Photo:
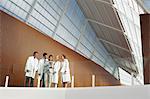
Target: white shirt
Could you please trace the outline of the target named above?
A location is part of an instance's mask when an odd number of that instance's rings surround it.
[[[43,58],[39,60],[38,69],[38,74],[40,74],[40,78],[42,78],[44,72],[45,73],[49,67],[49,63],[48,59],[45,59]]]

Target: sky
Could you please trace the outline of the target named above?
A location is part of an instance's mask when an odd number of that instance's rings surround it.
[[[146,7],[150,10],[150,0],[144,0],[144,3]]]

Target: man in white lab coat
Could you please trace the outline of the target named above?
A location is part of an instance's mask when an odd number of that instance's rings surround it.
[[[26,79],[25,86],[28,87],[28,86],[33,87],[35,75],[36,75],[36,72],[38,68],[38,61],[37,56],[38,58],[38,52],[34,52],[33,55],[33,56],[28,57],[25,67],[25,73]]]
[[[39,73],[40,78],[42,85],[41,83],[42,87],[46,87],[45,86],[47,87],[47,85],[48,87],[47,82],[49,79],[47,76],[48,71],[49,73],[49,69],[50,63],[49,65],[48,57],[47,53],[43,53],[43,58],[39,60],[38,71],[38,75]]]
[[[62,78],[63,87],[67,88],[68,84],[71,82],[70,71],[69,62],[65,55],[62,55],[62,66],[61,70]]]

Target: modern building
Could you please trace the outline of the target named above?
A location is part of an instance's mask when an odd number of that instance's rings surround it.
[[[105,85],[116,85],[120,84],[125,85],[144,85],[143,66],[142,43],[141,37],[140,14],[149,13],[149,11],[144,5],[141,0],[1,0],[0,2],[2,35],[1,54],[1,68],[5,68],[2,75],[8,75],[4,73],[12,74],[10,76],[12,86],[22,86],[22,83],[13,84],[19,81],[19,79],[23,80],[23,73],[21,74],[22,76],[16,77],[19,73],[24,71],[24,62],[26,57],[33,52],[34,48],[40,51],[40,47],[45,48],[47,52],[52,53],[58,54],[62,52],[61,51],[69,56],[72,64],[71,72],[75,79],[75,86],[91,86],[85,82],[90,82],[91,77],[94,76],[96,77],[96,86]],[[13,60],[16,58],[21,58],[24,60]],[[85,65],[90,65],[87,70]],[[11,51],[11,53],[7,53],[4,51]],[[27,37],[30,35],[30,30],[31,32],[31,37]],[[52,44],[48,42],[56,42]],[[1,81],[1,85],[3,85],[3,81]],[[82,84],[78,84],[78,82],[82,82]],[[27,48],[27,50],[25,51],[22,50]],[[37,34],[32,33],[33,32],[37,32]],[[82,78],[78,75],[84,76]],[[43,43],[40,43],[40,39]],[[39,45],[39,47],[33,45]],[[67,49],[67,52],[63,51]],[[29,53],[27,54],[21,54],[23,53]],[[6,55],[7,57],[3,59]],[[80,64],[78,62],[81,60]],[[83,79],[83,81],[78,79]],[[79,64],[79,66],[75,66]],[[51,49],[54,48],[55,50]]]

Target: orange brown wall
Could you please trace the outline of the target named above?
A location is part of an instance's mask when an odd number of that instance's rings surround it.
[[[1,13],[0,15],[0,62],[1,64],[1,60],[2,56],[1,57],[2,53],[1,54],[2,51],[2,35],[1,31],[2,33],[1,28],[2,24],[1,23]]]
[[[142,39],[142,44],[143,52],[144,66],[144,83],[146,84],[150,84],[150,14],[142,14],[141,16],[140,14],[141,21],[141,25]]]
[[[38,51],[40,53],[40,57],[41,57],[43,52],[47,52],[49,54],[53,54],[54,56],[62,54],[66,55],[70,62],[71,74],[75,76],[75,85],[76,87],[85,86],[83,87],[91,86],[91,78],[92,74],[96,75],[96,84],[97,86],[116,85],[120,85],[120,81],[116,79],[110,74],[101,67],[93,62],[87,59],[75,52],[55,41],[51,38],[47,36],[44,35],[31,27],[20,21],[10,16],[3,12],[1,12],[1,27],[2,31],[1,32],[1,36],[0,36],[2,40],[1,54],[2,58],[1,60],[0,75],[0,85],[4,85],[5,76],[9,74],[10,78],[9,86],[23,86],[24,84],[24,67],[27,57],[31,55],[34,51]]]

